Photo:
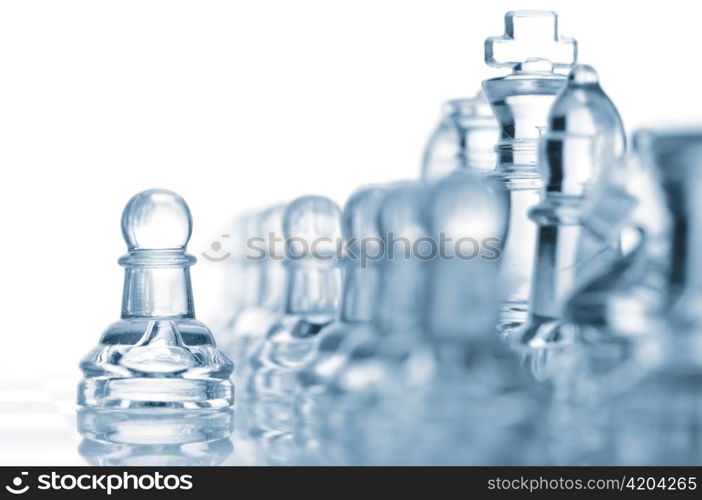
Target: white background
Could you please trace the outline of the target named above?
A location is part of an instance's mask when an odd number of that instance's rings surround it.
[[[118,318],[123,274],[115,261],[125,250],[118,221],[125,202],[135,191],[158,186],[176,190],[189,201],[196,224],[189,251],[197,256],[217,239],[234,213],[309,193],[327,194],[340,202],[359,184],[417,176],[423,144],[435,124],[443,99],[474,94],[483,78],[499,73],[483,63],[483,39],[503,33],[503,13],[509,9],[546,8],[559,11],[562,33],[579,40],[580,60],[598,68],[604,88],[617,103],[628,127],[700,119],[699,47],[702,6],[699,2],[583,1],[578,2],[433,0],[429,1],[276,1],[240,2],[194,1],[57,1],[7,0],[0,2],[0,145],[2,240],[0,377],[6,382],[31,376],[80,378],[76,363],[97,341],[104,326]],[[205,322],[216,314],[221,266],[201,259],[193,270],[197,312]]]

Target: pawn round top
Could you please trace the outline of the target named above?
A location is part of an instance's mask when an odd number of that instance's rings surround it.
[[[425,209],[428,190],[423,184],[416,182],[409,182],[398,186],[386,196],[379,210],[378,219],[378,226],[382,237],[388,246],[396,244],[398,238],[405,238],[411,242],[426,238],[428,234]]]
[[[184,199],[174,192],[163,189],[149,189],[133,196],[126,205],[122,215],[121,225],[123,236],[130,251],[145,250],[179,250],[185,248],[190,238],[192,230],[192,219],[190,211]]]
[[[378,213],[383,200],[390,191],[390,187],[383,185],[369,185],[355,191],[345,204],[342,217],[342,230],[344,238],[351,249],[357,251],[364,251],[368,254],[375,255],[380,253],[381,236],[378,226]]]
[[[377,222],[378,212],[381,204],[384,198],[390,190],[387,186],[376,185],[361,188],[354,192],[345,204],[343,212],[343,226],[342,228],[345,239],[355,238],[359,239],[368,238],[378,238],[380,235]]]
[[[507,227],[508,202],[506,197],[506,193],[479,176],[461,172],[456,172],[438,182],[431,193],[429,208],[429,225],[433,236],[439,240],[441,234],[455,242],[464,239],[470,239],[478,241],[491,237],[502,239]]]
[[[291,254],[299,258],[303,254],[307,254],[313,258],[320,256],[326,258],[335,254],[338,245],[342,238],[341,223],[341,210],[335,202],[325,197],[319,196],[304,196],[295,200],[288,205],[283,216],[283,232]]]

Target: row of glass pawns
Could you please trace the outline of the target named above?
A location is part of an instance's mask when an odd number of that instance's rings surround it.
[[[568,149],[559,181],[590,184],[590,191],[567,200],[563,189],[547,191],[541,204],[531,211],[532,220],[540,227],[531,296],[532,311],[525,324],[499,322],[504,272],[500,274],[501,259],[481,248],[476,259],[472,242],[503,241],[508,228],[509,194],[491,179],[464,167],[430,182],[365,187],[354,193],[340,214],[333,202],[322,197],[305,197],[245,218],[245,235],[279,235],[287,242],[346,239],[354,255],[364,255],[359,242],[370,242],[365,255],[386,255],[377,260],[336,259],[333,246],[323,249],[322,259],[235,261],[231,282],[252,294],[221,337],[239,367],[240,390],[257,400],[253,429],[280,446],[281,435],[291,439],[305,427],[313,427],[327,454],[342,448],[352,463],[453,463],[702,464],[700,387],[702,363],[699,299],[695,286],[695,202],[702,166],[702,134],[694,131],[637,133],[638,162],[613,163],[596,185],[594,167],[581,168],[595,153],[581,129],[597,131],[598,110],[589,99],[575,100],[567,89],[554,104],[549,131],[542,141],[542,161],[553,152],[556,139]],[[468,247],[447,245],[442,256],[424,259],[443,242],[471,241]],[[574,69],[569,90],[573,92],[582,68]],[[568,129],[554,133],[565,113]],[[406,242],[417,252],[406,258]],[[339,449],[329,444],[341,439],[347,442]],[[516,357],[532,369],[528,375]]]

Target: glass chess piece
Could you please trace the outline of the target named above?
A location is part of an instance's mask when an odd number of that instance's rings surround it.
[[[286,206],[282,203],[266,210],[256,218],[259,222],[258,230],[254,234],[259,234],[261,239],[266,241],[251,242],[252,244],[261,243],[258,249],[245,257],[256,262],[249,265],[257,267],[259,280],[258,297],[238,314],[229,332],[229,341],[223,349],[234,361],[237,368],[236,379],[242,383],[250,376],[248,360],[257,343],[263,340],[268,331],[273,327],[282,314],[285,306],[285,295],[287,288],[287,270],[283,263],[282,237],[283,233],[283,216]]]
[[[643,130],[634,136],[634,146],[643,162],[652,166],[657,174],[670,216],[668,266],[664,273],[665,283],[658,289],[666,291],[654,323],[646,323],[651,334],[652,344],[639,359],[643,374],[619,397],[611,399],[614,424],[613,441],[613,463],[623,465],[702,465],[701,433],[702,415],[700,408],[702,373],[702,338],[700,304],[702,289],[699,255],[702,240],[701,236],[702,142],[702,129],[692,130]]]
[[[567,465],[605,464],[613,461],[613,402],[629,391],[644,372],[640,358],[646,358],[657,329],[665,329],[661,323],[669,263],[671,226],[664,194],[656,178],[655,169],[632,156],[624,165],[612,164],[601,173],[601,179],[585,197],[581,217],[583,228],[606,244],[614,243],[623,235],[630,237],[628,244],[621,237],[623,254],[606,256],[584,270],[564,301],[563,314],[566,322],[574,328],[576,345],[567,348],[574,356],[550,372],[557,371],[553,410],[550,420],[552,456],[558,464]]]
[[[421,368],[421,383],[412,388],[402,385],[395,387],[396,400],[389,405],[402,408],[401,414],[411,416],[406,424],[393,432],[402,435],[406,448],[396,451],[405,462],[417,465],[509,465],[543,464],[545,457],[543,426],[549,395],[547,388],[530,379],[509,348],[493,331],[499,309],[498,262],[496,253],[488,245],[490,239],[499,237],[506,231],[508,207],[504,191],[495,189],[478,176],[458,172],[437,183],[430,195],[427,210],[430,234],[435,240],[446,239],[445,254],[429,262],[429,290],[423,311],[423,349],[425,356]]]
[[[304,421],[298,432],[307,434],[300,440],[308,449],[300,449],[308,463],[331,464],[342,464],[345,460],[343,450],[336,449],[334,440],[329,439],[328,416],[334,404],[335,394],[330,390],[335,377],[348,360],[345,355],[355,344],[371,335],[373,317],[378,297],[379,261],[382,257],[383,246],[377,226],[378,209],[390,187],[381,185],[371,185],[357,189],[344,205],[342,217],[342,233],[348,250],[344,253],[344,277],[340,317],[321,331],[314,346],[314,351],[296,371],[301,390],[297,403],[300,416]]]
[[[78,404],[87,407],[112,408],[149,408],[158,407],[191,409],[228,407],[233,403],[233,387],[230,379],[233,369],[231,361],[216,348],[213,336],[205,325],[195,319],[189,268],[196,260],[185,252],[192,228],[190,211],[184,200],[172,191],[153,189],[136,194],[127,204],[122,215],[122,233],[130,251],[118,261],[125,269],[121,320],[109,326],[102,336],[98,345],[80,363],[83,376],[78,389]]]
[[[312,351],[316,337],[324,327],[337,319],[339,309],[342,267],[338,252],[341,235],[341,213],[339,207],[330,199],[318,196],[305,196],[295,200],[287,206],[284,214],[283,231],[286,247],[286,264],[288,271],[288,284],[284,314],[268,332],[264,340],[258,344],[251,357],[251,375],[247,383],[248,392],[258,398],[275,397],[289,398],[298,392],[299,387],[294,371]]]
[[[622,246],[623,255],[603,259],[595,265],[583,270],[583,275],[565,300],[564,315],[568,321],[577,324],[579,329],[594,325],[601,333],[640,329],[643,325],[626,314],[621,322],[610,312],[617,309],[613,304],[630,302],[646,306],[641,310],[653,310],[663,301],[670,251],[671,222],[665,195],[651,161],[642,161],[642,146],[637,147],[637,157],[631,157],[624,168],[619,167],[606,169],[603,181],[586,198],[581,221],[591,234],[599,234],[602,241],[614,241],[621,233],[628,233],[630,244]],[[621,297],[639,297],[633,301]],[[606,325],[617,326],[612,330]]]
[[[452,171],[466,169],[487,172],[494,170],[496,162],[495,146],[499,136],[497,122],[483,93],[479,92],[474,98],[454,99],[444,103],[441,120],[431,137],[424,152],[422,163],[422,180],[431,183],[442,178]]]
[[[342,215],[342,233],[349,248],[344,261],[344,277],[340,315],[339,320],[325,327],[320,333],[316,341],[313,354],[297,370],[297,377],[305,392],[311,393],[324,392],[345,361],[344,352],[345,346],[352,345],[357,334],[364,334],[372,320],[377,299],[378,279],[378,259],[382,257],[382,244],[377,226],[377,217],[380,204],[390,189],[386,186],[374,185],[358,189],[349,199],[345,205]]]
[[[295,200],[287,206],[283,219],[283,230],[288,278],[284,313],[262,341],[256,344],[249,363],[250,370],[247,385],[250,425],[248,433],[258,444],[267,463],[275,465],[298,464],[303,458],[299,452],[307,447],[301,442],[300,420],[295,402],[299,387],[294,371],[312,351],[316,337],[323,328],[337,319],[342,276],[342,269],[337,249],[341,236],[341,214],[337,205],[326,197],[306,196]]]
[[[503,332],[531,362],[533,374],[539,379],[550,377],[552,355],[567,356],[575,341],[575,328],[563,319],[562,308],[567,295],[583,274],[583,269],[604,258],[610,259],[618,254],[618,245],[612,247],[582,228],[581,219],[585,197],[599,181],[603,172],[610,172],[624,163],[626,137],[621,119],[614,105],[602,90],[595,69],[586,65],[576,65],[570,73],[567,85],[554,103],[550,113],[548,129],[540,140],[540,162],[541,176],[546,185],[542,201],[530,210],[529,217],[538,225],[536,254],[528,320],[518,328]],[[558,364],[558,372],[564,368]]]
[[[379,266],[378,296],[373,317],[373,328],[368,330],[369,336],[353,343],[345,354],[349,358],[344,369],[339,372],[334,380],[335,390],[341,393],[354,393],[387,382],[385,364],[394,371],[402,366],[421,337],[420,322],[422,305],[426,297],[426,262],[432,258],[433,247],[428,241],[423,208],[428,191],[421,183],[407,182],[395,186],[384,198],[378,210],[378,228],[384,243],[385,255]]]
[[[406,182],[395,185],[382,201],[378,213],[378,229],[383,239],[385,254],[379,265],[378,297],[372,323],[363,335],[357,335],[354,342],[346,345],[343,354],[346,361],[329,385],[329,393],[335,395],[327,416],[328,427],[325,445],[341,451],[344,463],[355,464],[386,464],[396,459],[394,435],[395,416],[404,410],[398,408],[388,411],[387,393],[401,381],[406,386],[412,386],[417,376],[413,366],[422,360],[415,359],[422,336],[421,323],[421,309],[427,294],[427,263],[434,255],[435,249],[428,240],[425,211],[428,189],[420,182]]]
[[[115,409],[81,408],[77,414],[78,430],[83,439],[79,446],[79,452],[91,465],[108,466],[208,466],[219,465],[231,455],[233,448],[230,438],[233,428],[233,410],[229,408],[198,410],[166,409]]]
[[[225,231],[221,236],[225,244],[218,240],[212,242],[208,251],[201,253],[202,257],[211,262],[219,264],[222,270],[222,276],[220,300],[216,315],[210,322],[211,328],[220,342],[225,353],[230,352],[227,347],[230,340],[229,334],[238,316],[244,309],[253,305],[259,296],[260,279],[257,261],[252,261],[246,258],[247,248],[246,243],[256,232],[259,225],[259,213],[246,213],[237,216],[227,224]],[[235,363],[238,372],[239,365]]]
[[[536,227],[528,217],[529,210],[538,203],[544,186],[538,168],[538,143],[542,132],[546,130],[548,114],[556,97],[566,85],[567,78],[554,70],[569,70],[576,61],[577,49],[576,40],[558,35],[558,17],[554,12],[540,11],[511,11],[505,15],[505,35],[488,38],[485,43],[485,59],[488,66],[512,69],[512,74],[483,81],[483,89],[500,126],[500,136],[496,147],[497,167],[492,175],[510,194],[510,207],[508,229],[502,252],[501,269],[504,294],[500,325],[508,328],[517,326],[526,321],[536,245]]]
[[[618,169],[608,169],[618,174],[603,191],[592,193],[595,198],[621,196],[621,201],[610,199],[607,206],[619,210],[609,215],[601,208],[589,213],[586,207],[583,222],[596,221],[596,227],[607,228],[602,222],[617,222],[612,227],[639,232],[637,244],[623,255],[603,259],[594,266],[584,270],[583,275],[565,302],[564,319],[575,328],[576,344],[573,348],[578,356],[558,368],[558,376],[554,378],[556,392],[549,426],[551,430],[550,448],[554,460],[560,465],[587,465],[613,463],[615,440],[612,424],[616,416],[613,403],[627,393],[645,373],[657,333],[666,329],[662,321],[666,294],[671,228],[664,195],[655,181],[653,168],[633,159],[623,172]]]

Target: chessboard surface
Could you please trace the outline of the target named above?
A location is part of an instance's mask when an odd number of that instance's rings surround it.
[[[0,383],[0,466],[78,466],[95,464],[94,456],[87,457],[81,443],[83,439],[77,429],[75,396],[77,378],[68,376],[31,380],[6,380]],[[244,418],[238,419],[235,412],[235,430],[224,447],[222,442],[216,449],[218,456],[205,463],[209,465],[265,465],[258,443],[249,437]],[[174,461],[172,456],[164,456],[162,463],[143,463],[145,465],[168,465]],[[138,465],[142,463],[125,459],[124,465]],[[138,456],[138,451],[131,450],[132,456]]]
[[[77,448],[80,438],[75,426],[75,380],[61,378],[36,380],[5,380],[0,383],[0,465],[84,465]]]

